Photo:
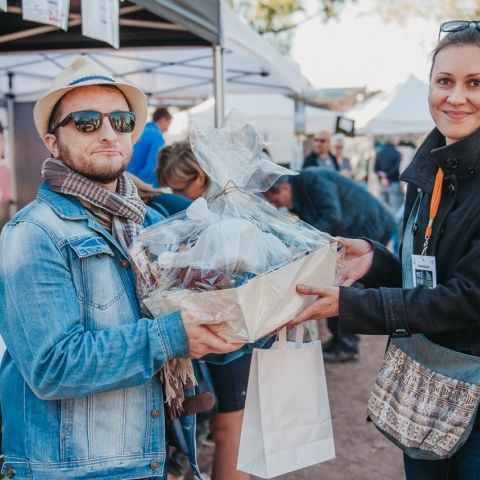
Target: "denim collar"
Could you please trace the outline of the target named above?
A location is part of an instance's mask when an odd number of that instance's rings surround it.
[[[77,220],[88,219],[90,215],[88,213],[86,208],[75,198],[71,196],[54,192],[47,183],[42,183],[39,188],[37,197],[42,200],[50,206],[60,218],[68,220]]]
[[[436,171],[439,166],[443,169],[446,177],[451,176],[455,176],[460,179],[464,177],[469,177],[473,175],[477,175],[480,170],[480,129],[478,129],[468,136],[461,140],[449,145],[445,145],[445,137],[435,128],[427,137],[416,153],[411,163],[405,170],[401,176],[400,179],[416,186],[428,193],[432,193]]]
[[[74,197],[53,191],[48,184],[44,182],[40,185],[37,197],[49,205],[59,217],[65,220],[74,220],[72,221],[86,220],[89,228],[95,231],[107,239],[118,248],[122,255],[128,258],[128,253],[124,251],[119,242],[102,226],[98,222],[93,214],[91,213]]]

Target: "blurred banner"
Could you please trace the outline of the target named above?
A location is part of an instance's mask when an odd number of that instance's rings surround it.
[[[108,43],[118,50],[119,47],[119,4],[118,0],[104,0],[100,2],[96,0],[82,0],[81,4],[82,20],[82,35],[90,37]]]
[[[68,27],[68,21],[70,1],[68,0],[23,0],[22,7],[23,19],[27,20],[56,26],[66,31]],[[4,1],[4,2],[6,6],[6,0]]]

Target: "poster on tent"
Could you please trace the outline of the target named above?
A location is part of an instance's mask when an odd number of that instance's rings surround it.
[[[22,19],[55,26],[60,28],[66,31],[68,27],[68,21],[70,0],[23,0],[22,7]]]
[[[0,0],[0,11],[2,11],[6,12],[7,10],[7,0]]]
[[[118,0],[105,0],[101,1],[95,0],[82,0],[81,6],[82,12],[82,35],[89,37],[108,43],[118,50],[119,47],[119,4]]]

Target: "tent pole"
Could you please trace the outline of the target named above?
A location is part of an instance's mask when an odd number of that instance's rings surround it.
[[[296,145],[295,155],[294,155],[290,164],[290,168],[298,170],[302,169],[304,150],[304,143],[306,139],[306,106],[303,98],[294,97],[294,129]]]
[[[215,127],[218,128],[222,123],[224,119],[225,91],[224,59],[224,51],[222,47],[218,45],[213,45],[214,63],[214,87],[215,109]]]
[[[14,101],[15,97],[13,93],[13,80],[14,74],[11,72],[8,73],[8,79],[9,93],[5,95],[7,114],[7,127],[6,131],[7,135],[7,145],[6,158],[9,171],[11,198],[10,216],[16,212],[18,204],[17,193],[16,171],[15,158],[14,151],[15,153],[15,137],[14,133],[15,129],[14,124]]]
[[[306,132],[306,113],[305,104],[303,100],[295,97],[294,102],[294,131],[296,136],[299,137],[304,136]]]

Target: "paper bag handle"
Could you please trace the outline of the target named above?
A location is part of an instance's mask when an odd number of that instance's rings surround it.
[[[281,328],[278,333],[278,340],[279,348],[285,349],[286,348],[287,340],[287,328],[286,326],[282,328]],[[295,342],[297,345],[303,343],[304,333],[304,324],[300,324],[295,327]]]
[[[302,343],[303,343],[304,335],[305,328],[303,322],[295,327],[296,333],[295,337],[295,341],[297,344]]]
[[[278,343],[280,347],[285,347],[287,340],[287,326],[283,327],[278,331]]]

